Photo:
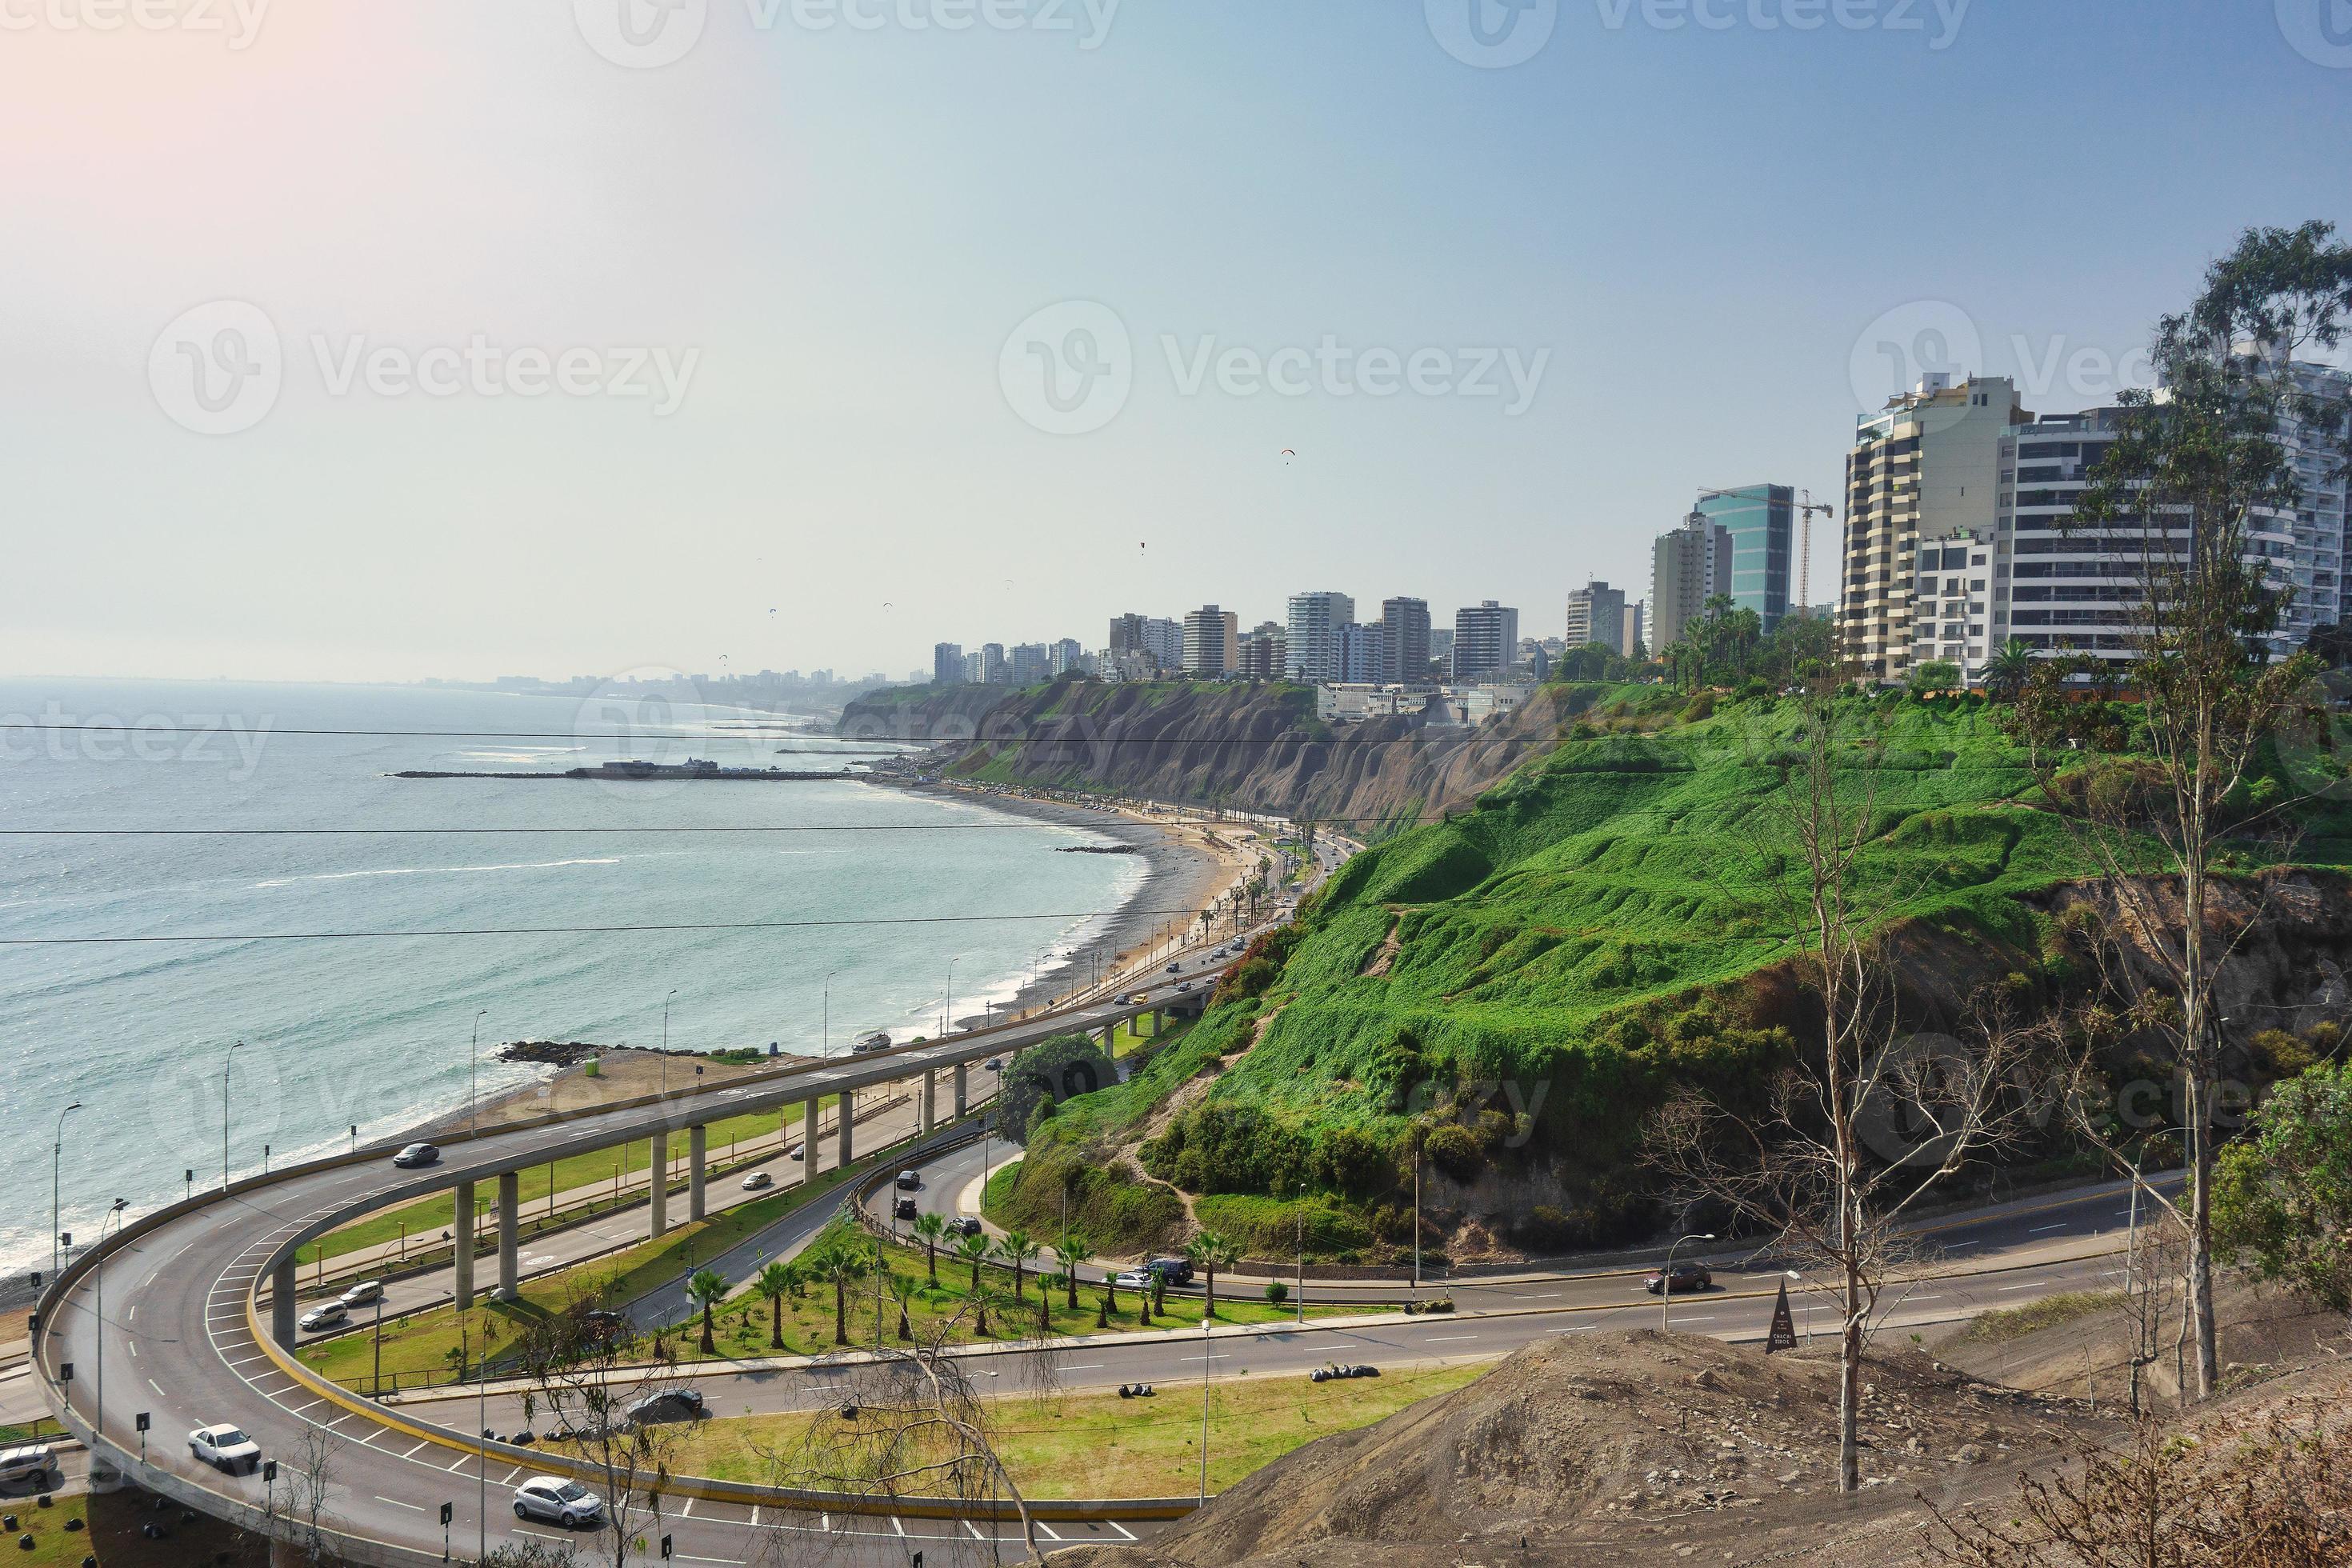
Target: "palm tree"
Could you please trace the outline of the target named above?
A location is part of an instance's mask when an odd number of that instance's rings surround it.
[[[687,1293],[689,1302],[698,1309],[701,1318],[700,1350],[705,1356],[716,1354],[713,1335],[713,1312],[715,1306],[726,1297],[730,1287],[726,1279],[712,1268],[705,1268],[696,1271],[687,1282]]]
[[[1988,662],[1983,672],[1982,682],[1988,692],[2000,700],[2013,700],[2030,679],[2034,652],[2021,637],[2011,636]]]
[[[835,1296],[835,1344],[845,1345],[849,1342],[846,1328],[846,1297],[850,1287],[866,1277],[870,1265],[869,1248],[866,1241],[844,1229],[824,1237],[810,1265],[816,1277],[833,1286]]]
[[[757,1279],[756,1289],[772,1308],[772,1348],[781,1349],[785,1346],[781,1332],[781,1300],[796,1292],[800,1276],[798,1265],[788,1262],[772,1262],[764,1267]]]
[[[910,1342],[914,1338],[908,1307],[914,1289],[910,1281],[901,1277],[894,1270],[885,1268],[882,1276],[887,1290],[898,1308],[897,1338],[903,1342]]]
[[[971,1275],[968,1294],[976,1297],[980,1294],[982,1265],[991,1253],[991,1245],[984,1236],[968,1236],[962,1237],[956,1245],[957,1255],[970,1264]]]
[[[1204,1320],[1215,1316],[1215,1289],[1216,1275],[1220,1268],[1229,1268],[1238,1260],[1238,1249],[1230,1240],[1215,1230],[1203,1228],[1184,1248],[1184,1256],[1202,1271],[1205,1277],[1205,1297]]]
[[[944,1216],[936,1213],[925,1213],[919,1215],[913,1224],[914,1234],[925,1247],[929,1287],[934,1289],[940,1289],[937,1268],[937,1253],[939,1245],[947,1234],[947,1223]]]
[[[1043,1250],[1024,1230],[1007,1231],[997,1245],[996,1250],[1000,1258],[1012,1264],[1014,1269],[1016,1302],[1024,1300],[1024,1281],[1026,1264]]]
[[[1077,1268],[1094,1258],[1095,1252],[1081,1237],[1068,1237],[1054,1251],[1064,1278],[1067,1307],[1075,1312],[1076,1306]]]

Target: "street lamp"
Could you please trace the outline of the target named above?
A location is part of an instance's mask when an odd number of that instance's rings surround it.
[[[952,1014],[952,975],[956,959],[952,958],[948,963],[947,974],[940,1036],[944,1039],[950,1032]]]
[[[479,1020],[488,1013],[485,1008],[478,1011],[473,1023],[472,1043],[469,1048],[469,1085],[467,1126],[469,1131],[478,1131],[478,1076]]]
[[[671,998],[677,994],[677,988],[673,987],[665,996],[663,1010],[662,1051],[660,1072],[660,1096],[666,1099],[667,1091],[667,1070],[668,1031]]]
[[[821,1027],[821,1056],[829,1056],[829,997],[830,983],[838,971],[826,972],[824,981],[823,1015]]]
[[[225,1055],[224,1072],[223,1175],[223,1185],[225,1194],[229,1186],[230,1093],[231,1071],[235,1051],[242,1047],[244,1043],[240,1040],[232,1045]]]
[[[1675,1250],[1685,1241],[1710,1241],[1717,1239],[1714,1233],[1696,1233],[1680,1237],[1670,1247],[1664,1271],[1661,1278],[1662,1318],[1662,1331],[1670,1331],[1670,1311],[1674,1283],[1673,1265]]]
[[[53,1147],[53,1193],[51,1242],[51,1279],[55,1278],[58,1271],[58,1239],[61,1225],[60,1200],[62,1129],[66,1116],[83,1108],[82,1102],[76,1100],[66,1107],[58,1113],[56,1138]]]
[[[117,1197],[102,1219],[100,1230],[91,1254],[93,1263],[96,1352],[96,1405],[92,1418],[93,1432],[102,1436],[104,1412],[103,1394],[104,1370],[103,1344],[106,1325],[103,1313],[103,1245],[109,1223],[118,1224],[129,1203],[126,1198]]]

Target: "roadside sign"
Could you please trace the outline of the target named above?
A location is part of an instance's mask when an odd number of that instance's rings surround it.
[[[1766,1345],[1766,1354],[1794,1349],[1798,1342],[1785,1279],[1780,1284]]]
[[[142,1411],[135,1415],[135,1430],[142,1435],[151,1429],[151,1413]]]

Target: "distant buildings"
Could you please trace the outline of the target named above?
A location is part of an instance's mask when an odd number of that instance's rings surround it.
[[[1627,609],[1624,592],[1598,580],[1572,592],[1568,596],[1565,647],[1572,651],[1597,642],[1622,655],[1629,645],[1625,623]]]
[[[1282,625],[1267,620],[1239,637],[1237,673],[1244,679],[1265,681],[1280,680],[1287,678],[1286,633]]]
[[[1181,668],[1190,676],[1217,679],[1234,674],[1239,661],[1237,616],[1213,604],[1187,615],[1183,621]]]
[[[1732,541],[1728,530],[1696,510],[1685,518],[1682,526],[1658,537],[1654,547],[1653,583],[1649,605],[1651,645],[1654,650],[1678,641],[1685,626],[1701,618],[1709,597],[1728,592],[1733,561]]]
[[[1475,607],[1466,607],[1456,612],[1453,637],[1452,680],[1456,685],[1496,679],[1508,673],[1518,646],[1518,611],[1490,599]]]
[[[1340,680],[1349,682],[1378,682],[1385,678],[1385,642],[1383,624],[1375,622],[1369,624],[1348,624],[1339,630],[1338,664]]]
[[[961,645],[950,643],[935,644],[932,670],[932,684],[939,686],[950,686],[962,683],[966,668],[965,657]]]
[[[1737,489],[1703,492],[1694,510],[1726,529],[1731,538],[1732,556],[1727,586],[1715,590],[1728,595],[1737,608],[1754,610],[1769,635],[1789,613],[1795,499],[1794,487],[1761,483]]]
[[[980,679],[982,683],[992,685],[1008,683],[1010,669],[1003,645],[996,643],[983,644],[981,650],[982,665]]]
[[[1382,667],[1380,679],[1391,683],[1418,683],[1429,679],[1431,661],[1431,618],[1426,600],[1402,596],[1385,600],[1382,608]]]
[[[1355,618],[1353,596],[1335,592],[1311,592],[1293,595],[1287,602],[1286,639],[1289,673],[1295,678],[1312,682],[1342,679],[1341,633]]]
[[[1009,684],[1024,687],[1044,683],[1051,678],[1053,671],[1052,652],[1045,644],[1023,644],[1013,647],[1009,659]]]

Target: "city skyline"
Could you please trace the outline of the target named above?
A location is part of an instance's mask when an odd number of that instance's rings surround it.
[[[1475,605],[1507,579],[1533,632],[1561,630],[1566,594],[1590,578],[1641,584],[1652,542],[1700,490],[1761,476],[1835,499],[1854,418],[1930,360],[2017,379],[2028,407],[2050,416],[2111,404],[2158,316],[2192,285],[2220,235],[2341,204],[2326,161],[2273,157],[2280,123],[2325,146],[2352,130],[2347,73],[2261,8],[1914,9],[1920,29],[1654,23],[1643,9],[1567,7],[1527,59],[1476,58],[1413,7],[1375,17],[1329,5],[1066,8],[1070,31],[759,28],[721,6],[691,52],[655,69],[605,57],[569,10],[513,15],[424,0],[395,9],[268,10],[254,34],[30,25],[0,59],[0,127],[77,156],[14,163],[0,187],[24,234],[0,454],[16,478],[24,600],[0,651],[8,673],[358,679],[487,679],[516,669],[910,668],[950,624],[1082,627],[1103,602],[1236,605],[1235,560],[1277,583],[1328,582],[1334,560],[1414,562],[1410,591],[1437,605]],[[1850,213],[1853,150],[1881,135],[1893,100],[1965,138],[1972,102],[2034,102],[2014,126],[2065,158],[1948,159]],[[1125,339],[1108,424],[1066,436],[1009,391],[1032,349],[1087,322]],[[222,349],[275,343],[274,400],[251,427],[217,433],[186,380],[191,349],[224,399]],[[2195,91],[2199,135],[2151,159],[2148,95]],[[1815,596],[1834,578],[1832,528],[1815,531]],[[2056,206],[2070,221],[2023,244],[2023,216]],[[2148,205],[2200,210],[2198,225],[2147,225]],[[1728,270],[1696,233],[1745,236]],[[438,107],[402,115],[388,79]]]

